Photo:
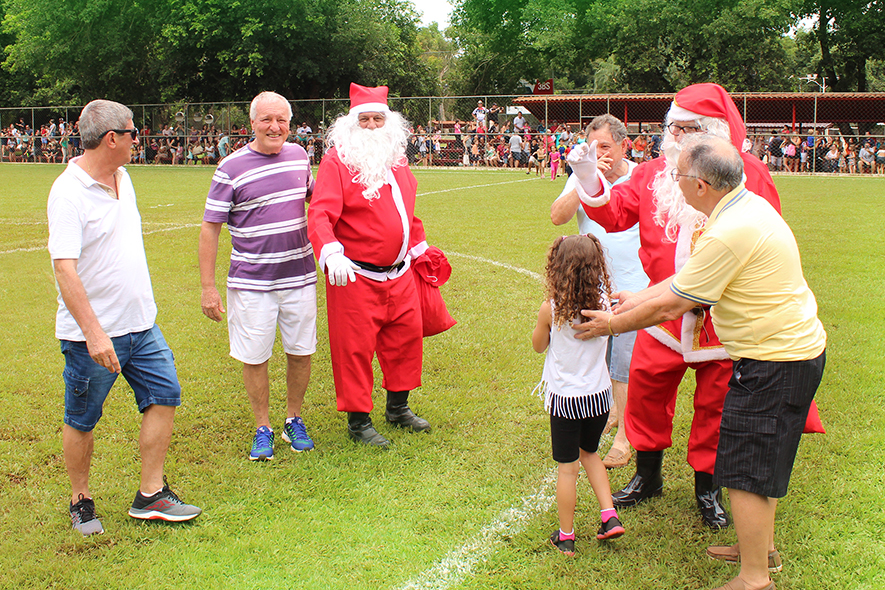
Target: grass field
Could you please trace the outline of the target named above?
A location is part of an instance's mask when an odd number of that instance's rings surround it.
[[[540,376],[543,356],[531,352],[529,336],[543,292],[539,279],[547,246],[564,231],[549,224],[549,204],[563,186],[515,171],[419,171],[419,211],[430,241],[448,253],[455,274],[442,291],[458,326],[425,342],[424,385],[412,396],[413,406],[434,425],[426,437],[390,431],[375,411],[378,428],[395,443],[389,453],[358,447],[344,438],[344,418],[336,412],[321,292],[318,348],[304,416],[318,449],[314,453],[291,454],[280,441],[273,463],[255,465],[245,460],[254,430],[238,364],[228,356],[226,327],[201,316],[196,252],[198,228],[212,169],[132,167],[161,326],[175,354],[184,397],[167,463],[170,482],[186,501],[202,506],[206,512],[192,523],[173,526],[135,521],[125,515],[138,485],[138,415],[124,379],[115,386],[97,430],[91,485],[106,534],[85,539],[71,531],[67,507],[69,489],[61,448],[63,359],[54,338],[55,290],[46,245],[45,202],[61,165],[0,165],[0,224],[0,359],[0,588],[302,588],[313,589],[486,588],[705,589],[725,583],[737,570],[703,556],[706,545],[734,543],[734,531],[710,532],[696,516],[685,446],[691,414],[691,395],[680,395],[673,449],[665,453],[665,496],[621,514],[629,534],[604,546],[593,539],[599,516],[587,482],[579,488],[577,557],[564,559],[545,540],[558,523],[551,502],[548,424],[540,401],[529,394]],[[804,437],[787,496],[779,505],[776,540],[786,566],[776,578],[778,589],[885,589],[885,344],[884,264],[885,178],[864,178],[778,177],[784,212],[799,241],[806,277],[818,299],[820,316],[828,332],[828,365],[817,399],[828,434]],[[271,361],[271,418],[278,431],[284,417],[284,375],[280,349]],[[621,486],[633,473],[633,465],[610,473],[613,489]],[[230,252],[225,231],[220,261]],[[221,263],[217,282],[222,286],[227,264]],[[384,404],[379,380],[375,406]]]

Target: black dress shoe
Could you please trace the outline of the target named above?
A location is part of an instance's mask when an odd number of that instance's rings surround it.
[[[624,507],[633,506],[649,498],[662,495],[662,470],[663,451],[636,451],[636,473],[629,483],[621,490],[611,495],[615,507]]]
[[[411,409],[406,406],[401,408],[388,408],[385,413],[385,417],[388,423],[401,428],[406,428],[415,432],[430,431],[430,425],[428,421],[415,415]]]
[[[634,506],[641,502],[653,497],[661,496],[663,486],[661,477],[647,478],[642,476],[637,473],[625,487],[611,496],[615,507],[625,507]]]
[[[415,432],[430,431],[430,426],[429,422],[415,415],[408,405],[409,391],[395,391],[387,390],[387,397],[385,417],[388,423],[401,428],[409,429]]]
[[[348,436],[353,440],[367,445],[385,448],[391,443],[388,440],[378,433],[372,424],[369,422],[362,424],[348,424],[347,429]]]
[[[731,520],[722,503],[721,487],[714,490],[710,490],[701,492],[696,491],[696,499],[699,510],[705,525],[715,530],[726,528],[730,525]]]

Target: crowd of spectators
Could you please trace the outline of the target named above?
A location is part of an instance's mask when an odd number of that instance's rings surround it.
[[[814,131],[808,134],[798,134],[785,127],[779,131],[769,134],[760,134],[746,140],[744,146],[744,151],[750,152],[766,163],[771,172],[806,173],[885,174],[885,137],[875,137],[868,133],[863,136],[850,136],[819,134]]]
[[[577,126],[555,121],[547,129],[542,122],[532,126],[521,112],[505,118],[505,110],[494,103],[488,108],[479,100],[470,120],[434,121],[413,127],[406,151],[410,164],[418,166],[443,166],[519,168],[543,177],[559,162],[554,178],[569,173],[565,157],[573,145],[585,141]],[[785,127],[781,130],[748,136],[743,147],[766,163],[772,172],[811,173],[885,174],[885,138],[870,135],[849,137],[812,133],[800,135]],[[179,123],[154,130],[147,128],[140,130],[141,141],[134,149],[132,162],[141,164],[216,165],[226,156],[251,141],[251,132],[246,125],[236,126],[228,133],[211,124],[186,127]],[[0,161],[62,163],[82,153],[77,123],[67,123],[64,118],[52,118],[35,130],[22,119],[0,130]],[[658,127],[651,126],[628,138],[627,154],[637,163],[655,158],[660,154],[661,134]],[[304,146],[312,164],[318,164],[324,150],[323,128],[315,130],[304,120],[295,129],[289,140]]]
[[[22,119],[0,130],[0,160],[10,162],[25,162],[64,163],[79,152],[80,148],[79,131],[77,123],[69,124],[62,118],[52,119],[35,130]]]
[[[246,124],[233,128],[230,133],[218,129],[215,125],[205,124],[187,129],[182,124],[172,125],[162,125],[160,129],[143,128],[139,130],[140,141],[133,149],[132,162],[140,164],[198,165],[216,165],[226,156],[250,141],[252,134]],[[82,154],[78,127],[76,122],[69,125],[61,118],[42,125],[36,132],[22,119],[0,130],[0,161],[16,162],[66,163],[69,159]],[[291,140],[302,144],[311,158],[312,165],[318,163],[316,144],[321,141],[305,121],[297,129]]]
[[[499,113],[504,112],[495,103],[487,110],[480,100],[471,120],[433,121],[426,126],[418,125],[414,128],[407,147],[407,154],[410,164],[418,166],[440,165],[445,166],[506,168],[524,168],[527,174],[545,175],[547,170],[557,167],[557,161],[564,165],[553,174],[553,178],[570,173],[565,158],[573,145],[584,141],[583,133],[573,125],[554,121],[549,129],[541,123],[535,126],[530,125],[520,112],[511,119],[501,120]]]

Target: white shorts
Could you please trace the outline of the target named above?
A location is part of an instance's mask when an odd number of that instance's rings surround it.
[[[315,353],[317,344],[316,327],[317,310],[316,303],[316,284],[293,289],[263,292],[227,289],[227,303],[230,355],[234,358],[247,364],[262,364],[271,357],[277,326],[279,326],[284,350],[288,355],[307,356]]]

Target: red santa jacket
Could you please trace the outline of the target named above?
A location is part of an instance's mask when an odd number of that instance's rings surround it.
[[[340,159],[336,149],[332,148],[324,156],[320,165],[308,213],[308,235],[318,258],[326,244],[340,242],[344,247],[344,253],[348,258],[380,266],[390,266],[395,262],[403,243],[403,221],[395,205],[390,185],[386,184],[379,190],[379,198],[369,201],[362,194],[365,187],[352,181],[354,176]],[[414,216],[417,182],[407,165],[393,168],[393,175],[401,192],[406,215],[406,221],[410,230],[408,250],[426,240],[422,221]]]

